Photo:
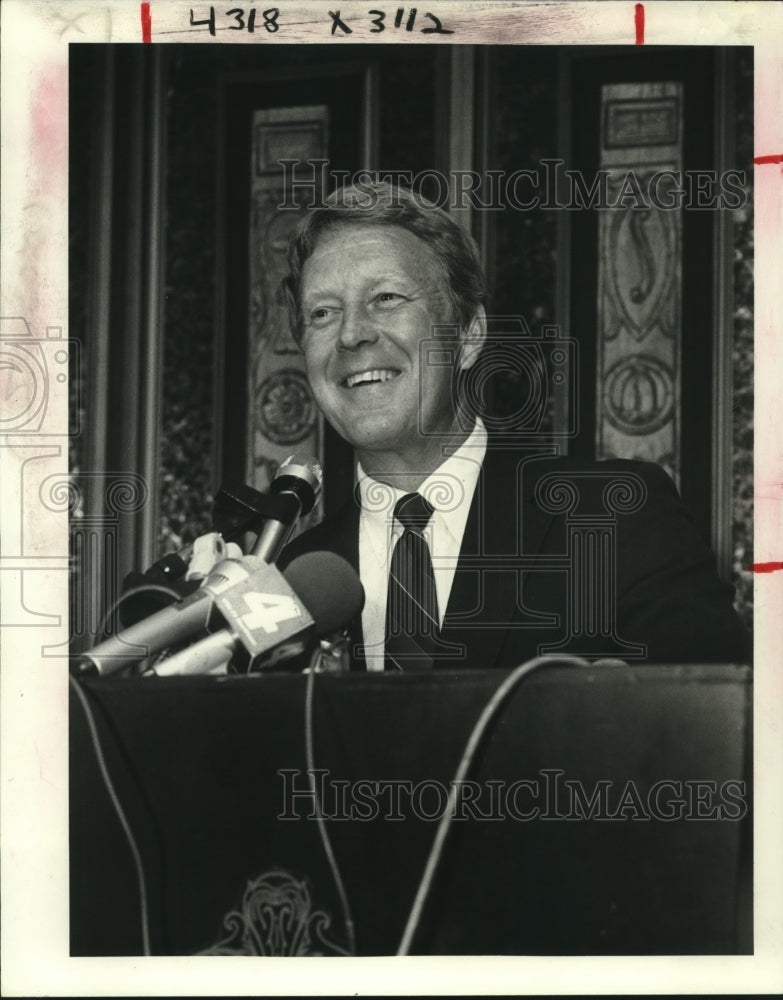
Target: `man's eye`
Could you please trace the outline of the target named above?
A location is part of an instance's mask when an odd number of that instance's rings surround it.
[[[384,292],[377,295],[375,300],[378,305],[388,308],[396,306],[405,300],[404,296],[394,292]]]
[[[330,307],[318,307],[310,311],[309,315],[310,323],[314,325],[322,325],[331,318],[333,311]]]

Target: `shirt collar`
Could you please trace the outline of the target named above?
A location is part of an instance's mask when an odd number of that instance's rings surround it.
[[[432,472],[420,485],[417,491],[429,501],[435,511],[434,516],[456,540],[461,541],[487,445],[487,431],[481,419],[477,418],[473,429],[467,439]],[[364,472],[361,463],[357,463],[357,476],[362,519],[372,530],[370,538],[387,537],[394,525],[393,510],[398,500],[406,494],[404,490],[377,481]],[[386,526],[386,533],[380,534],[381,525]]]

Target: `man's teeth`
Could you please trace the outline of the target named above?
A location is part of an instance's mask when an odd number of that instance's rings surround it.
[[[345,380],[346,387],[351,388],[362,383],[386,382],[397,376],[399,372],[395,370],[385,369],[376,369],[349,375]]]

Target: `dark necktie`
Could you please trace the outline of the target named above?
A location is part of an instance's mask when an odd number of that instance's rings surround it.
[[[388,584],[385,632],[385,669],[407,671],[431,669],[438,639],[439,619],[434,575],[429,549],[422,532],[433,512],[432,506],[418,493],[404,495],[396,504],[394,514],[405,530],[397,542],[392,555]]]

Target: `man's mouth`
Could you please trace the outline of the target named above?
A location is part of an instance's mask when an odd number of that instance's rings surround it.
[[[378,384],[390,381],[398,377],[402,373],[396,369],[383,369],[377,369],[367,370],[351,374],[347,376],[343,379],[341,384],[345,387],[352,388],[363,385]]]

